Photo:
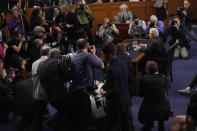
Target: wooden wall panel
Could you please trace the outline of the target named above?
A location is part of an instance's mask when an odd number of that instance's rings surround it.
[[[98,24],[99,24],[103,23],[103,19],[107,17],[108,18],[109,18],[112,22],[114,18],[120,10],[119,11],[119,6],[124,3],[126,3],[128,6],[128,10],[129,10],[134,14],[138,15],[142,19],[146,21],[146,22],[148,21],[150,16],[154,14],[155,14],[154,3],[152,0],[150,0],[146,2],[116,2],[112,3],[94,4],[90,4],[88,5],[91,9],[93,13],[92,16],[93,16],[95,20],[94,22],[92,31],[94,36],[98,28]],[[175,14],[179,6],[183,4],[183,0],[168,0],[168,14]],[[193,19],[196,19],[197,21],[197,0],[192,0],[192,7],[194,10],[194,15]],[[27,16],[29,22],[33,9],[33,8],[28,8],[27,11]],[[72,12],[75,6],[76,5],[71,5],[69,7]],[[167,28],[168,25],[168,20],[164,21],[164,22]],[[5,30],[6,35],[10,35],[9,34],[6,27],[4,30]],[[9,36],[8,37],[9,39]]]
[[[141,19],[145,20],[147,22],[152,14],[154,14],[154,6],[153,8],[154,2],[113,2],[115,3],[111,3],[95,4],[90,4],[88,5],[91,9],[93,13],[92,16],[93,16],[95,20],[93,25],[93,29],[92,30],[94,36],[95,34],[95,33],[98,29],[98,24],[102,24],[104,19],[105,18],[109,18],[111,22],[112,21],[114,20],[114,15],[115,17],[120,10],[120,5],[124,3],[126,3],[128,6],[128,10],[137,15],[141,17]],[[70,10],[72,10],[76,7],[73,5],[71,7],[70,5]]]

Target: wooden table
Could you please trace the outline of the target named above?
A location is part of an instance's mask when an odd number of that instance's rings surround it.
[[[139,64],[146,54],[141,52],[139,53],[138,51],[139,55],[138,53],[137,57],[131,59],[132,64],[133,63],[135,71],[134,75],[133,73],[134,79],[134,83],[132,88],[132,92],[133,96],[138,96],[139,92],[139,72],[140,72],[139,68]],[[131,40],[135,40],[135,39],[127,39],[122,42],[122,43],[125,47],[129,46],[129,43],[126,41]],[[136,39],[136,40],[137,41],[141,40],[140,39]],[[147,40],[148,41],[147,39],[143,39],[143,40]]]

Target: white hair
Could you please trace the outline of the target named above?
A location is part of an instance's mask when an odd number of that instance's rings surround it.
[[[120,6],[120,10],[124,9],[128,9],[128,6],[125,4],[121,4]]]
[[[158,21],[158,20],[157,16],[153,15],[150,17],[150,21]]]
[[[159,36],[159,32],[157,28],[151,28],[149,32],[151,34],[155,35],[155,37],[158,37]]]

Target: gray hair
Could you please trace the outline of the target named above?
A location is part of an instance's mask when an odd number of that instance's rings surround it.
[[[151,23],[153,21],[158,21],[158,19],[156,15],[152,15],[150,18]]]
[[[121,4],[120,6],[120,10],[124,9],[128,9],[128,6],[125,4]]]
[[[54,48],[52,49],[51,49],[49,53],[49,57],[52,58],[58,59],[59,58],[61,54],[60,50],[59,50],[55,48]]]
[[[157,28],[151,28],[149,32],[151,34],[155,35],[157,38],[159,36],[159,32]]]
[[[59,8],[61,9],[65,9],[63,10],[69,11],[69,9],[67,5],[63,5]]]
[[[43,56],[48,56],[51,48],[50,47],[45,45],[46,46],[42,46],[40,50],[40,55]]]

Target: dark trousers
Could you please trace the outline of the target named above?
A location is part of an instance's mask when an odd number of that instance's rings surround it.
[[[42,131],[42,125],[43,117],[45,113],[46,109],[48,103],[46,101],[42,100],[33,100],[33,112],[34,116],[33,114],[34,120],[34,126],[33,124],[34,131]]]
[[[0,111],[0,121],[4,121],[7,117],[8,115],[14,107],[14,97],[10,96],[0,96],[0,106],[1,104]]]
[[[88,131],[90,125],[91,115],[91,104],[90,99],[88,94],[81,90],[76,92],[72,94],[71,93],[70,100],[70,109],[69,113],[70,115],[69,119],[70,123],[70,131]]]
[[[56,122],[55,131],[62,131],[67,130],[68,126],[68,119],[69,121],[68,112],[68,107],[69,107],[68,103],[68,99],[66,97],[66,99],[61,101],[55,102],[54,101],[52,102],[49,101],[50,104],[56,109],[58,113],[56,119],[57,121]]]
[[[131,109],[127,109],[129,110],[126,112],[120,112],[122,111],[118,108],[120,107],[115,107],[110,105],[110,107],[107,107],[107,113],[106,122],[105,131],[134,131],[133,120]]]
[[[197,83],[197,73],[189,86],[191,87],[189,88],[194,88],[195,85],[196,87]]]
[[[83,24],[82,27],[83,29],[86,33],[88,37],[88,42],[90,42],[90,46],[92,44],[93,40],[92,33],[91,29],[90,24]]]
[[[150,131],[154,126],[154,122],[152,121],[153,122],[145,123],[145,124],[141,130],[142,131]],[[164,125],[164,121],[158,121],[158,131],[165,131]]]

